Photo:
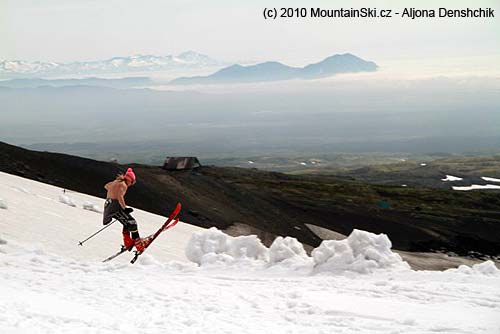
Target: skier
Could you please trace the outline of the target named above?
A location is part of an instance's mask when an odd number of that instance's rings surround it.
[[[103,220],[103,224],[107,226],[115,217],[123,226],[122,236],[123,235],[124,246],[127,250],[131,250],[133,246],[141,253],[151,242],[151,238],[140,238],[136,221],[130,214],[134,210],[131,208],[127,208],[125,203],[124,196],[128,188],[136,183],[136,178],[135,174],[131,168],[128,168],[125,174],[119,174],[114,181],[108,182],[104,187],[107,191],[106,199],[104,207]]]

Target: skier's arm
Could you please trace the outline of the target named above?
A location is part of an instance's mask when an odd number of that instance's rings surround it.
[[[119,203],[123,210],[124,209],[126,208],[125,199],[124,201],[124,196],[122,195],[123,196],[119,196],[118,199]]]
[[[119,188],[119,193],[117,197],[119,203],[124,210],[126,208],[126,204],[125,201],[124,196],[126,192],[127,188],[125,185],[121,185]]]

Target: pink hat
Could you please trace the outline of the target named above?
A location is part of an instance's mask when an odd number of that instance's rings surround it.
[[[132,183],[133,185],[136,181],[136,177],[135,174],[132,169],[133,168],[128,168],[124,176],[125,178],[129,179]]]

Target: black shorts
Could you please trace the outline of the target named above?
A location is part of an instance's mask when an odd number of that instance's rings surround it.
[[[103,225],[109,224],[113,219],[117,219],[127,230],[131,232],[133,231],[137,232],[137,224],[134,218],[128,213],[124,211],[119,203],[117,199],[106,199],[104,206],[103,221]]]

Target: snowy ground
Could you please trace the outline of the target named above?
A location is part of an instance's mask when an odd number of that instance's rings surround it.
[[[104,200],[99,198],[69,191],[63,193],[63,189],[0,172],[0,200],[9,208],[0,210],[0,237],[7,239],[38,246],[49,252],[79,260],[100,260],[114,253],[120,248],[122,227],[119,223],[115,223],[97,236],[85,243],[83,247],[75,247],[81,241],[102,227],[102,214],[82,207],[89,208],[91,203],[102,211]],[[160,237],[165,240],[150,250],[153,256],[161,260],[174,260],[187,261],[184,252],[186,242],[192,233],[201,229],[195,226],[179,223],[173,232]],[[141,235],[145,236],[157,230],[166,218],[137,209],[131,214],[137,219]],[[173,208],[165,207],[166,217]],[[116,260],[126,262],[126,258]],[[70,205],[73,201],[75,206]]]
[[[478,190],[487,190],[491,189],[498,190],[500,189],[500,185],[494,185],[490,184],[482,185],[476,185],[472,184],[471,186],[452,186],[453,190],[461,191]]]
[[[282,239],[269,249],[260,246],[256,238],[232,239],[216,231],[206,231],[183,223],[160,237],[156,245],[134,265],[128,264],[129,253],[109,263],[100,263],[101,259],[114,251],[119,243],[119,226],[114,226],[82,248],[76,242],[100,227],[100,214],[82,208],[84,201],[102,206],[102,200],[81,194],[66,193],[74,200],[76,207],[60,202],[61,189],[0,173],[0,200],[5,207],[0,209],[0,333],[336,333],[500,333],[500,272],[490,263],[441,272],[413,271],[387,248],[387,238],[360,232],[351,235],[349,240],[328,242],[309,257],[290,239]],[[157,227],[164,218],[138,211],[136,215],[144,233]],[[353,252],[362,256],[352,258]]]
[[[488,182],[496,182],[500,183],[500,179],[496,178],[486,177],[480,177],[484,180]]]

